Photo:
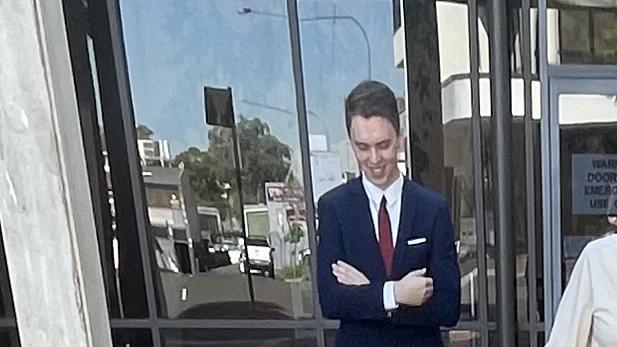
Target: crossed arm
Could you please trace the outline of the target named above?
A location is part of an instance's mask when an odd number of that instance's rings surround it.
[[[430,276],[426,276],[426,269],[411,272],[399,280],[394,282],[394,297],[399,307],[393,312],[392,319],[394,323],[412,325],[434,325],[453,326],[458,321],[460,310],[460,277],[454,248],[452,228],[448,211],[445,205],[439,213],[434,225],[434,246],[430,259],[428,272]],[[320,219],[319,229],[320,241],[318,248],[318,281],[322,310],[325,316],[336,319],[383,319],[388,315],[384,306],[383,293],[384,281],[370,281],[363,273],[341,260],[344,256],[341,229],[332,207],[320,201],[318,206]]]

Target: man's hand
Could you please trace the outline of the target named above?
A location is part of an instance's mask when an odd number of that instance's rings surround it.
[[[367,285],[371,283],[364,274],[350,265],[340,260],[332,264],[332,272],[335,277],[340,284],[349,285]]]
[[[396,303],[412,306],[419,306],[423,304],[432,296],[433,290],[433,279],[424,276],[426,272],[426,268],[423,269],[412,271],[400,280],[394,283],[394,292]]]

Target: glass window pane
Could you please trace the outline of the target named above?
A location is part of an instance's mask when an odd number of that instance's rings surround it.
[[[533,282],[536,286],[536,310],[532,313],[536,321],[542,319],[543,303],[539,301],[543,296],[543,290],[542,281],[543,275],[542,254],[543,250],[542,237],[542,189],[540,141],[540,82],[532,74],[530,83],[531,91],[530,110],[531,122],[530,133],[526,134],[525,101],[525,89],[523,76],[517,75],[512,78],[512,146],[511,150],[512,164],[511,174],[512,180],[512,227],[515,237],[515,261],[516,293],[517,297],[516,308],[518,322],[529,321],[531,316],[529,312],[530,289]],[[529,138],[533,144],[530,152],[531,166],[529,181],[527,175],[527,154],[526,142]],[[529,279],[528,272],[532,266],[532,260],[535,265],[535,271]],[[527,192],[527,183],[532,183],[530,197]],[[535,40],[533,30],[530,34],[532,46]],[[532,227],[533,236],[529,238],[530,226]],[[532,31],[535,17],[531,16]],[[532,250],[528,249],[532,244],[536,247]],[[522,48],[522,39],[517,44]],[[533,201],[533,205],[529,204],[528,200]],[[533,219],[533,224],[527,224]]]
[[[335,341],[336,343],[336,335],[338,331],[339,330],[326,330],[324,331],[325,341],[325,346],[328,347],[334,347],[336,346]]]
[[[489,331],[489,346],[494,347],[498,346],[497,341],[498,343],[498,335],[497,331]]]
[[[471,108],[471,94],[469,48],[468,9],[466,4],[457,4],[445,2],[437,2],[437,27],[439,35],[439,60],[441,76],[441,126],[430,130],[439,137],[443,137],[443,161],[432,167],[421,168],[428,171],[423,175],[427,177],[437,173],[444,178],[444,184],[436,188],[445,194],[449,202],[453,219],[461,276],[461,320],[478,320],[479,301],[480,299],[477,262],[477,244],[473,164]],[[429,124],[416,114],[415,118],[412,113],[412,139],[416,139],[412,159],[422,162],[423,158],[438,156],[439,152],[430,150],[430,142],[421,135],[422,124]],[[452,25],[457,22],[461,25]]]
[[[528,310],[530,281],[536,281],[536,310],[534,314],[538,322],[543,321],[543,265],[542,210],[542,190],[540,140],[540,121],[534,112],[531,126],[533,165],[534,203],[536,207],[532,210],[534,221],[535,249],[529,254],[528,220],[527,187],[525,136],[525,121],[522,115],[514,114],[512,121],[512,168],[511,172],[512,186],[512,230],[515,235],[515,267],[517,302],[517,320],[522,321],[528,321],[530,316]],[[495,179],[493,175],[493,132],[490,116],[482,119],[482,144],[485,218],[487,237],[487,267],[488,301],[488,320],[495,320],[497,316],[496,297],[496,258],[494,200],[495,188]],[[523,108],[523,95],[513,97],[513,108]],[[533,278],[529,279],[528,272],[532,256],[535,261],[536,270]],[[539,103],[539,96],[535,92],[532,96],[533,104]],[[513,79],[513,95],[517,94],[516,88],[521,86]]]
[[[613,64],[617,63],[617,10],[613,11],[599,12],[593,14],[594,36],[594,44],[596,56],[598,61]]]
[[[0,317],[4,317],[15,318],[15,314],[13,305],[11,288],[10,283],[5,255],[3,239],[0,237]],[[2,230],[0,226],[0,236],[1,236]]]
[[[561,188],[561,223],[563,284],[567,282],[576,260],[582,249],[589,241],[617,230],[617,223],[611,216],[617,214],[617,149],[617,138],[614,136],[617,122],[617,106],[613,95],[587,94],[569,94],[559,96]]]
[[[542,346],[546,343],[545,338],[545,333],[543,332],[538,332],[538,337],[537,342],[538,340],[538,346]]]
[[[152,340],[152,335],[150,329],[121,329],[113,328],[112,333],[113,347],[150,347],[153,345]]]
[[[521,331],[519,330],[516,335],[517,335],[517,340],[516,342],[517,346],[523,347],[527,347],[531,346],[530,335],[531,334],[527,331]],[[542,346],[545,344],[543,343],[542,343],[537,346]],[[537,336],[535,338],[537,341]]]
[[[299,14],[301,21],[301,39],[305,77],[305,86],[307,102],[314,195],[316,200],[325,192],[359,174],[357,164],[350,144],[346,127],[344,101],[348,94],[359,82],[369,79],[378,80],[388,85],[394,92],[399,104],[401,128],[405,133],[405,78],[402,63],[404,52],[404,43],[402,39],[402,27],[393,28],[393,2],[374,0],[350,1],[299,0]],[[399,157],[399,167],[405,174],[405,148],[402,148]],[[312,50],[317,44],[321,49]]]
[[[0,318],[8,319],[14,323],[15,323],[15,314],[12,297],[12,293],[8,273],[4,244],[2,236],[2,229],[0,225]],[[19,347],[20,345],[18,333],[16,328],[11,329],[1,328],[0,331],[0,346],[15,347]]]
[[[459,330],[450,330],[448,331],[443,331],[441,335],[443,343],[445,347],[477,347],[481,346],[481,338],[480,333],[475,331]],[[336,334],[337,330],[326,330],[325,335],[326,347],[334,347],[335,345]]]
[[[529,291],[531,280],[536,282],[536,310],[533,314],[539,322],[543,320],[543,271],[542,254],[543,250],[542,229],[542,198],[540,118],[540,82],[532,76],[531,87],[531,132],[526,134],[524,82],[522,76],[513,76],[511,85],[512,97],[512,141],[511,156],[512,162],[510,175],[512,182],[512,230],[515,236],[515,263],[517,320],[528,321],[530,316],[528,309],[530,295]],[[491,101],[490,78],[481,78],[480,88],[482,123],[482,140],[481,145],[485,224],[486,232],[488,316],[489,321],[496,319],[497,310],[496,303],[496,279],[495,208],[494,203],[496,191],[493,166],[494,152],[494,133],[490,107]],[[534,207],[530,211],[527,202],[527,173],[525,140],[529,134],[533,143],[530,155],[533,163],[531,173]],[[528,219],[533,217],[535,222],[533,226],[535,249],[529,253]],[[535,263],[535,273],[531,279],[527,276],[532,258]]]
[[[561,45],[562,61],[566,62],[569,60],[581,60],[590,59],[589,55],[591,51],[589,15],[586,11],[565,10],[560,12]]]
[[[206,346],[237,347],[265,347],[269,346],[286,347],[310,347],[317,346],[316,335],[314,331],[308,330],[257,329],[253,330],[243,329],[194,329],[172,330],[167,329],[161,331],[162,347]]]
[[[159,315],[168,318],[245,318],[304,319],[313,316],[308,235],[306,220],[290,45],[285,1],[210,1],[194,0],[178,2],[141,0],[120,2],[137,132],[137,146],[140,157],[150,225],[151,246],[155,257],[155,286],[158,292]],[[234,122],[206,123],[204,87],[230,88],[242,166],[241,193],[237,182],[233,132],[225,126]]]
[[[7,347],[19,347],[20,343],[18,333],[16,329],[0,329],[0,346]]]
[[[550,44],[553,37],[549,37],[549,59],[551,63],[558,62],[550,57],[558,55],[561,64],[617,64],[617,7],[602,2],[584,1],[563,3],[557,2],[553,3],[554,8],[549,9],[548,32],[557,32],[559,44]],[[559,20],[553,20],[556,16]]]
[[[444,347],[473,347],[480,346],[481,337],[479,332],[473,331],[453,330],[449,330],[451,331],[442,332],[442,338],[444,342]]]

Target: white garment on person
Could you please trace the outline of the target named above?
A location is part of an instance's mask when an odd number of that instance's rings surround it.
[[[403,176],[399,174],[398,178],[384,190],[378,187],[367,179],[366,175],[362,175],[362,181],[363,187],[367,195],[376,238],[379,242],[379,222],[378,215],[382,198],[386,197],[386,209],[387,209],[390,221],[393,247],[395,247],[397,240],[400,220],[400,216],[402,197],[402,192],[404,181]]]
[[[617,346],[617,235],[613,235],[590,242],[586,245],[575,265],[571,277],[561,300],[547,346],[548,347],[600,347]]]

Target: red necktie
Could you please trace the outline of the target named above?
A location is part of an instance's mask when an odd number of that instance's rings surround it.
[[[378,225],[379,239],[379,246],[386,270],[388,277],[391,273],[393,254],[393,244],[392,239],[391,226],[388,212],[386,206],[386,200],[385,195],[381,201],[380,208],[378,214],[378,219],[379,227]]]

